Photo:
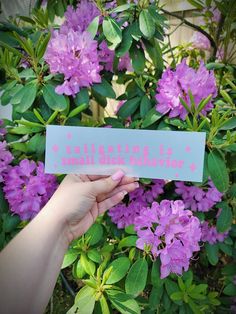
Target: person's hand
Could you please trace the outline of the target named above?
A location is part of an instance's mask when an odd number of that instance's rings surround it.
[[[114,206],[120,202],[126,194],[134,190],[139,186],[136,178],[126,177],[123,171],[119,170],[111,176],[73,175],[67,175],[62,182],[59,187],[50,200],[47,205],[52,208],[56,215],[60,216],[66,225],[67,229],[66,235],[69,242],[85,233],[88,229],[95,221],[98,215],[102,214],[108,209]]]

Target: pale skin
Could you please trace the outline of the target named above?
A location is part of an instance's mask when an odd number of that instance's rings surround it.
[[[8,244],[0,254],[0,313],[9,314],[42,314],[46,307],[51,296],[60,270],[64,255],[66,252],[71,241],[78,238],[85,233],[94,222],[98,216],[121,201],[126,194],[134,190],[138,187],[137,179],[124,176],[123,172],[119,170],[115,175],[109,177],[81,175],[67,175],[59,187],[50,200],[35,218]]]

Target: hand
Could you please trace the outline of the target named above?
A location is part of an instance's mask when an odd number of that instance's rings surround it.
[[[73,240],[84,234],[95,221],[97,217],[108,209],[114,206],[120,202],[126,194],[134,190],[139,186],[137,182],[134,181],[137,179],[124,176],[124,172],[119,169],[116,173],[109,177],[102,176],[82,175],[67,175],[62,182],[46,206],[50,206],[57,216],[59,215],[66,225],[67,229],[66,234],[69,243]]]

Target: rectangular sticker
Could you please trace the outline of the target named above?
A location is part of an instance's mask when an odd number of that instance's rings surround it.
[[[45,169],[46,173],[57,173],[66,174],[70,173],[85,174],[93,174],[108,175],[113,173],[117,169],[123,169],[128,176],[134,176],[138,177],[200,182],[202,181],[204,160],[205,140],[205,132],[189,132],[175,131],[141,130],[106,128],[78,127],[72,126],[58,126],[48,125],[46,133],[46,152]]]

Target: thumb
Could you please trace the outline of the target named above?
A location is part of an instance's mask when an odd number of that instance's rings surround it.
[[[116,187],[124,176],[125,174],[122,170],[118,170],[111,176],[106,178],[91,182],[92,184],[93,193],[97,196],[97,195],[105,193],[110,192]]]

